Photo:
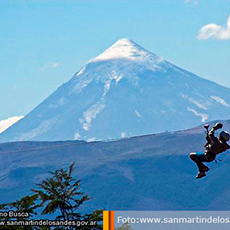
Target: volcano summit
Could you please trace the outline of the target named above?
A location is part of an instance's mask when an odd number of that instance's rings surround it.
[[[230,89],[199,77],[168,62],[128,39],[120,39],[103,53],[89,61],[66,83],[61,86],[50,96],[27,115],[0,135],[0,142],[35,140],[40,141],[48,141],[80,139],[89,141],[134,136],[171,130],[186,129],[207,121],[218,119],[229,119],[230,109]]]

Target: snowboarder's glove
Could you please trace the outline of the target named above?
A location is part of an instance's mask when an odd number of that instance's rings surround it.
[[[219,123],[216,123],[214,126],[214,128],[215,130],[220,129],[223,127],[223,124]]]

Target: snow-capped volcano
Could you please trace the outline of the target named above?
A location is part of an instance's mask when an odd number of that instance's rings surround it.
[[[128,39],[120,39],[113,45],[98,56],[87,62],[73,77],[70,81],[64,84],[59,88],[49,97],[24,118],[0,135],[0,142],[13,141],[36,140],[54,140],[81,139],[90,141],[133,136],[170,130],[175,130],[188,128],[210,120],[223,119],[229,119],[230,109],[230,89],[226,88],[215,83],[201,78],[170,63],[143,48],[134,42]]]
[[[159,57],[149,52],[142,47],[130,40],[128,39],[124,38],[119,40],[101,54],[95,58],[90,61],[98,61],[115,59],[119,59],[123,58],[135,61],[143,62],[147,61],[148,63],[150,60],[161,61]]]

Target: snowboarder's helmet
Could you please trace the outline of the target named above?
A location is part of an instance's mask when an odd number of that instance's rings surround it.
[[[230,137],[229,133],[225,131],[221,131],[223,132],[220,132],[220,137],[222,137],[225,141],[229,141]]]

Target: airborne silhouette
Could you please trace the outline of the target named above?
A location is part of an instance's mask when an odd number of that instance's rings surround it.
[[[207,166],[202,163],[205,162],[212,162],[217,157],[215,156],[225,151],[230,148],[230,147],[227,142],[228,141],[229,141],[230,136],[228,132],[224,131],[220,132],[218,138],[214,135],[216,130],[221,129],[224,125],[220,123],[216,123],[212,129],[211,130],[211,131],[208,130],[209,126],[208,124],[204,125],[204,127],[207,131],[207,135],[206,138],[207,142],[204,147],[205,147],[205,151],[203,152],[196,152],[190,153],[190,158],[195,162],[197,166],[199,171],[196,177],[196,179],[202,178],[202,177],[206,176],[206,172],[210,170]]]

